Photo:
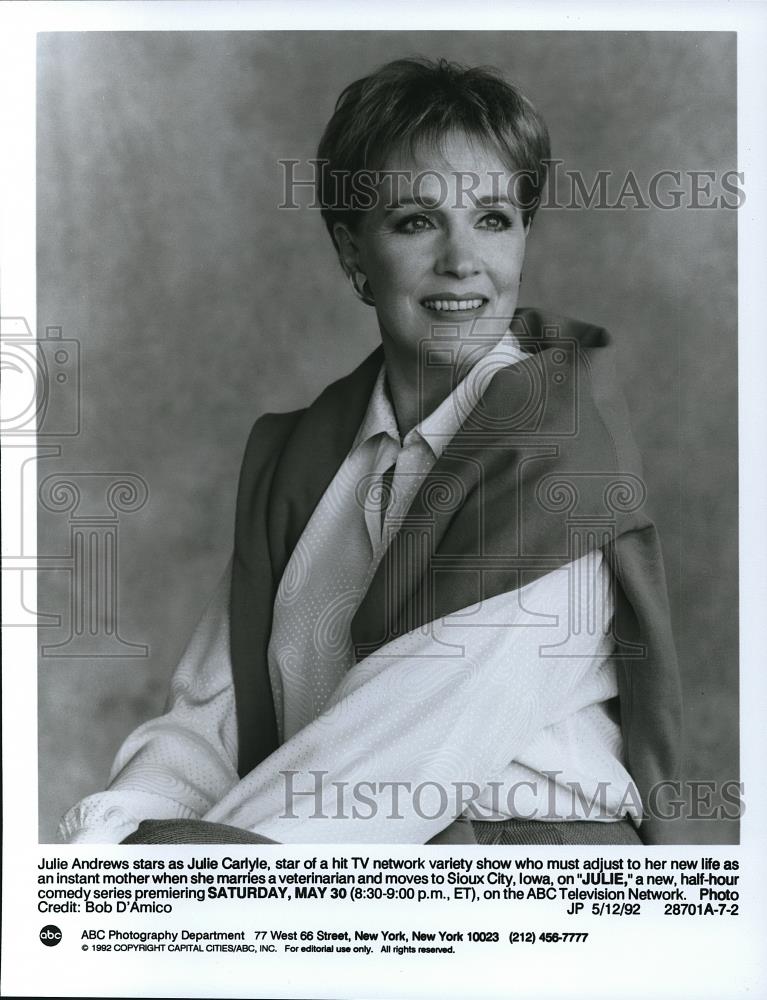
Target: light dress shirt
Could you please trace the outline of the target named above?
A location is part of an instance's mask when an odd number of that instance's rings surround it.
[[[242,827],[281,842],[425,843],[463,812],[477,819],[614,820],[642,814],[638,793],[623,763],[621,732],[608,707],[618,692],[610,633],[613,605],[611,576],[600,551],[591,552],[519,589],[468,607],[395,639],[355,665],[350,623],[396,530],[425,477],[481,396],[493,373],[526,357],[510,332],[478,362],[439,407],[401,439],[382,366],[354,444],[313,513],[287,565],[276,595],[268,661],[280,742],[278,749],[241,780],[237,772],[237,732],[229,644],[229,567],[223,577],[172,678],[166,714],[139,727],[123,744],[114,761],[107,790],[82,799],[61,821],[60,836],[68,842],[120,842],[144,819],[201,819]],[[394,466],[390,491],[382,486],[383,475]]]

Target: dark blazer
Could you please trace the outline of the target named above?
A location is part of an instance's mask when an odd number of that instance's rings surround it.
[[[529,357],[495,373],[483,396],[424,481],[352,621],[352,636],[358,661],[399,635],[464,607],[517,588],[597,547],[605,552],[615,580],[614,634],[621,724],[627,766],[643,798],[646,816],[639,833],[646,842],[664,842],[664,820],[648,814],[661,800],[656,793],[677,776],[681,733],[680,685],[669,615],[661,552],[655,528],[647,512],[640,459],[629,429],[627,410],[614,372],[614,349],[609,334],[601,328],[531,309],[520,309],[511,326]],[[238,723],[239,775],[243,776],[277,748],[277,729],[266,661],[276,591],[287,562],[315,507],[349,451],[363,417],[383,356],[381,347],[349,375],[329,386],[307,410],[261,416],[251,431],[242,467],[237,504],[231,600],[231,648]]]

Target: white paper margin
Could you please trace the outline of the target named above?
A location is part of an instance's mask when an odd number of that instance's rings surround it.
[[[766,184],[767,7],[762,3],[542,3],[528,4],[386,3],[61,3],[0,3],[2,34],[0,42],[3,239],[0,262],[3,316],[24,316],[35,331],[35,64],[37,31],[345,29],[358,26],[364,9],[364,29],[549,30],[736,30],[738,34],[738,169],[745,173],[746,203],[738,213],[739,295],[741,753],[746,806],[739,847],[674,847],[673,857],[734,856],[741,860],[741,918],[727,921],[677,918],[601,921],[598,951],[573,947],[556,951],[473,950],[471,961],[437,959],[409,965],[407,975],[398,974],[396,963],[363,963],[339,957],[253,965],[218,954],[199,963],[177,960],[158,963],[143,956],[97,964],[69,949],[42,949],[37,936],[43,919],[30,899],[29,867],[60,851],[37,843],[37,759],[36,642],[33,629],[7,629],[3,636],[3,995],[84,996],[523,996],[654,997],[730,997],[767,995],[765,964],[767,933],[767,804],[763,768],[767,746],[767,679],[758,631],[767,605],[765,579],[767,480],[763,431],[767,424],[763,342],[765,338],[767,237]],[[353,911],[344,918],[328,915],[328,928],[358,925],[405,926],[428,923],[404,903],[399,912]],[[12,482],[2,496],[4,554],[14,552],[10,529],[19,515]],[[295,909],[286,918],[292,927],[318,927],[323,918]],[[234,905],[221,926],[250,926],[255,921]],[[114,848],[68,848],[89,857],[110,857]],[[533,917],[532,903],[526,926],[557,924],[550,916]],[[24,510],[29,538],[35,538],[35,510]],[[379,855],[408,854],[408,848],[383,848]],[[494,926],[495,920],[479,917],[475,927]],[[456,918],[435,919],[435,925],[449,926]],[[311,847],[304,855],[335,853]]]

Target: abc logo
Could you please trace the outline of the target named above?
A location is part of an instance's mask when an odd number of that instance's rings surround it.
[[[52,947],[57,945],[60,943],[62,936],[61,930],[55,925],[46,925],[41,930],[39,936],[42,943],[47,946]]]

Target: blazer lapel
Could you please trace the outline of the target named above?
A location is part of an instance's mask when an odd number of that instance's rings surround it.
[[[351,448],[365,414],[374,383],[383,362],[383,348],[379,347],[349,375],[329,386],[307,410],[303,411],[281,455],[274,483],[270,507],[269,530],[274,578],[278,582],[313,512]]]

